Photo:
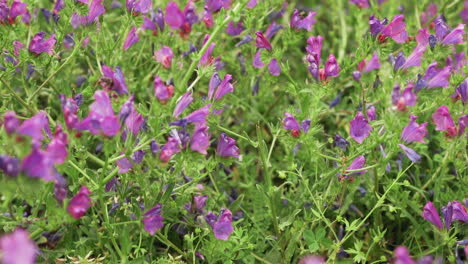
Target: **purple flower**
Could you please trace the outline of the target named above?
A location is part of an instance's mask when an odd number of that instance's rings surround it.
[[[145,121],[142,115],[138,113],[133,104],[133,97],[132,95],[128,101],[129,103],[129,113],[125,119],[125,125],[127,130],[132,132],[133,135],[137,135],[140,130],[143,126]]]
[[[193,207],[191,204],[191,209],[194,209],[195,212],[199,212],[199,213],[203,212],[203,210],[206,205],[206,201],[208,200],[208,196],[206,195],[195,195],[193,198]]]
[[[100,80],[99,83],[102,88],[107,90],[108,89],[116,91],[119,95],[128,93],[128,90],[124,75],[119,66],[116,67],[114,72],[109,66],[103,65],[102,68],[103,76]]]
[[[447,66],[437,72],[431,79],[427,81],[427,88],[430,89],[436,87],[443,87],[445,88],[449,86],[449,79],[451,74],[450,71],[450,66]]]
[[[413,91],[414,87],[413,83],[409,83],[407,87],[403,92],[403,93],[400,92],[400,88],[397,84],[394,88],[392,92],[392,101],[393,105],[395,105],[399,111],[407,111],[406,106],[413,106],[416,104],[417,98],[416,94]]]
[[[301,123],[301,127],[305,134],[306,133],[309,131],[311,123],[311,120],[309,119],[305,119],[307,120],[303,120]]]
[[[139,41],[139,38],[137,32],[137,27],[133,26],[128,34],[123,46],[123,50],[125,51],[127,50],[133,45]]]
[[[200,59],[199,64],[201,66],[205,66],[209,65],[213,63],[213,58],[211,55],[213,51],[216,46],[216,43],[212,42]],[[206,42],[207,42],[211,35],[207,34],[206,33],[203,43],[204,46]]]
[[[259,51],[257,51],[254,57],[252,65],[256,68],[263,68],[265,64],[261,61],[261,56],[260,58],[261,52]]]
[[[75,219],[79,219],[85,215],[87,210],[91,207],[91,200],[90,196],[91,192],[90,191],[86,186],[82,186],[79,191],[70,201],[67,208],[68,213]]]
[[[15,177],[19,174],[20,170],[20,162],[18,158],[13,157],[6,155],[0,155],[0,169],[4,174],[9,176],[11,177]]]
[[[436,209],[432,202],[428,201],[430,202],[427,202],[423,209],[422,216],[424,219],[430,222],[436,226],[437,228],[442,229],[443,227],[439,214]]]
[[[422,57],[427,48],[427,46],[423,45],[418,45],[413,51],[405,60],[405,61],[401,66],[402,69],[406,69],[410,67],[419,66],[421,65]]]
[[[155,75],[154,84],[154,93],[156,97],[162,103],[164,103],[172,97],[174,92],[174,88],[173,85],[167,85],[162,81],[158,75]]]
[[[144,229],[151,235],[153,235],[161,229],[164,225],[163,220],[165,219],[161,216],[162,208],[161,210],[162,206],[161,204],[156,204],[156,205],[145,213],[144,213],[143,217],[142,222],[144,225]]]
[[[190,141],[190,148],[194,151],[198,152],[201,154],[206,155],[207,153],[206,149],[207,150],[210,145],[210,136],[208,132],[208,127],[203,123],[197,123],[194,130],[193,135]]]
[[[181,144],[180,140],[175,137],[172,136],[168,138],[168,140],[165,145],[161,148],[160,156],[159,157],[162,162],[166,163],[171,159],[173,155],[180,152],[181,150]]]
[[[215,72],[212,76],[209,83],[208,98],[209,99],[211,100],[215,91],[216,88],[220,85],[222,81],[217,72]]]
[[[242,40],[235,44],[236,47],[238,47],[247,43],[251,42],[253,39],[253,37],[252,36],[247,34],[247,35],[244,36]]]
[[[221,133],[220,137],[218,141],[217,151],[216,152],[218,156],[223,157],[231,157],[240,158],[239,148],[234,144],[236,144],[236,140],[227,136],[226,135],[225,133]]]
[[[105,13],[105,8],[103,4],[102,5],[103,0],[93,0],[88,4],[88,1],[82,3],[89,5],[89,10],[88,15],[84,16],[82,16],[76,13],[73,13],[71,19],[71,24],[73,28],[76,28],[82,25],[84,26],[89,25],[96,21],[98,17]]]
[[[176,3],[172,1],[167,4],[166,11],[165,20],[168,25],[173,29],[177,29],[181,28],[184,23],[185,19],[183,14]]]
[[[29,45],[29,51],[33,53],[37,56],[41,54],[42,53],[47,53],[50,55],[52,55],[54,51],[53,50],[55,46],[56,40],[56,36],[57,35],[53,34],[48,38],[50,39],[45,39],[46,33],[44,32],[39,32],[34,36]]]
[[[394,252],[395,258],[394,264],[416,264],[416,263],[411,257],[407,248],[403,246],[400,246],[396,248]]]
[[[436,125],[436,130],[439,131],[446,131],[448,135],[454,137],[457,133],[457,129],[450,114],[448,107],[444,105],[441,105],[432,116],[434,124]]]
[[[213,231],[216,239],[227,241],[229,237],[234,230],[232,224],[232,214],[230,210],[226,208],[222,208],[224,209],[221,209],[220,215],[217,220],[213,225]]]
[[[31,137],[32,139],[36,141],[40,141],[44,138],[43,131],[47,131],[46,132],[50,137],[51,135],[50,129],[49,127],[49,123],[46,112],[42,111],[41,111],[29,119],[23,122],[19,127],[17,131],[18,134]]]
[[[286,112],[284,115],[285,115],[285,118],[283,118],[283,128],[287,130],[291,130],[291,135],[295,137],[298,137],[300,132],[300,126],[298,122],[295,117],[291,114]]]
[[[462,19],[465,23],[468,23],[468,1],[465,1],[464,4],[464,9],[459,13],[461,14],[459,14]]]
[[[468,115],[464,115],[460,117],[459,116],[458,125],[459,125],[458,136],[461,136],[465,131],[466,127],[468,127]]]
[[[367,63],[366,60],[363,60],[365,66],[362,68],[360,70],[358,66],[358,70],[363,72],[365,73],[371,71],[375,69],[379,69],[381,64],[380,63],[379,58],[377,52],[374,52],[372,57],[371,58]]]
[[[247,3],[246,7],[250,9],[254,8],[257,4],[257,0],[251,0]]]
[[[454,201],[450,204],[453,208],[452,220],[457,220],[463,222],[468,222],[468,213],[465,207],[458,201]]]
[[[181,96],[177,101],[177,104],[173,112],[173,117],[177,118],[193,101],[192,92],[187,92]]]
[[[256,32],[256,47],[260,48],[264,48],[270,51],[272,50],[272,47],[270,43],[266,37],[265,37],[261,31],[257,31],[259,32]]]
[[[163,67],[164,67],[168,69],[170,68],[172,63],[172,59],[174,56],[174,55],[170,47],[166,46],[164,46],[159,50],[155,51],[154,56],[155,60],[161,63],[162,63]]]
[[[357,174],[363,174],[367,172],[367,170],[361,170],[358,169],[362,169],[363,168],[366,161],[365,157],[362,155],[360,156],[359,156],[353,160],[349,167],[346,168],[345,171],[347,174],[344,175],[344,179],[348,178],[349,176]],[[349,170],[359,170],[358,171],[354,171],[348,172]]]
[[[329,54],[329,56],[327,61],[325,64],[325,76],[328,77],[335,77],[339,76],[340,68],[337,61],[336,60],[335,56],[333,54]]]
[[[133,164],[140,164],[143,160],[144,157],[146,153],[142,150],[139,150],[134,153],[131,159],[133,161],[131,161],[126,157],[120,159],[116,161],[116,163],[118,167],[119,168],[118,173],[126,173],[131,169],[133,168]]]
[[[16,113],[13,111],[7,111],[4,115],[4,127],[7,134],[10,135],[13,133],[15,133],[19,126],[20,126],[20,122],[18,118],[16,117]]]
[[[20,55],[20,50],[21,50],[25,47],[24,44],[19,41],[13,41],[13,45],[14,49],[13,54],[17,57],[21,56]]]
[[[13,232],[0,237],[0,259],[2,263],[7,264],[34,264],[39,250],[37,246],[34,242],[30,237],[27,231],[19,228]]]
[[[373,36],[375,37],[382,31],[384,27],[387,23],[388,22],[386,18],[385,18],[381,21],[378,19],[373,15],[371,15],[368,23],[370,27],[370,31]]]
[[[424,139],[423,139],[428,133],[427,129],[426,127],[428,123],[427,122],[420,124],[419,125],[416,121],[417,117],[418,116],[410,115],[410,121],[408,125],[404,128],[401,135],[401,139],[408,143],[410,143],[415,141],[423,143],[425,143]]]
[[[279,24],[274,21],[269,25],[269,26],[265,32],[265,36],[267,39],[271,39],[277,32],[283,28],[283,26]]]
[[[206,6],[210,12],[214,12],[214,13],[218,12],[221,8],[227,9],[230,8],[231,0],[205,0]]]
[[[281,73],[281,69],[276,59],[275,58],[271,60],[268,66],[269,71],[271,75],[275,76],[279,76]]]
[[[63,113],[66,125],[68,129],[72,129],[76,128],[76,127],[79,122],[79,120],[77,114],[78,108],[79,110],[78,105],[74,98],[67,98],[62,94],[60,97],[62,108]]]
[[[345,152],[347,149],[347,148],[350,144],[349,142],[338,134],[335,134],[334,140],[334,144],[335,146],[340,148],[344,150]]]
[[[308,58],[309,62],[314,62],[318,65],[320,64],[321,52],[322,47],[323,37],[319,35],[319,36],[316,37],[312,36],[307,39],[307,43],[306,50],[312,58]]]
[[[42,150],[37,147],[34,147],[31,153],[24,158],[21,165],[21,169],[24,173],[30,177],[35,178],[40,178],[45,181],[55,181],[55,170],[53,160],[49,158],[48,153]]]
[[[427,46],[428,42],[429,44],[429,39],[430,35],[428,30],[427,28],[423,28],[419,30],[417,35],[416,36],[417,46]]]
[[[233,36],[237,36],[241,34],[244,29],[245,29],[242,23],[243,22],[238,22],[235,24],[231,21],[230,21],[227,26],[226,31],[229,35]]]
[[[430,22],[437,14],[437,5],[434,3],[430,3],[427,8],[426,11],[422,12],[420,17],[421,25],[423,26]]]
[[[441,42],[443,45],[460,44],[464,43],[464,24],[460,24],[455,28],[442,39]]]
[[[138,1],[132,0],[126,0],[126,6],[129,11],[144,14],[148,13],[151,10],[152,6],[152,1],[150,0],[142,0]]]
[[[315,16],[316,16],[316,12],[309,12],[307,16],[303,18],[300,14],[300,12],[296,9],[295,9],[291,17],[290,22],[290,27],[293,28],[300,29],[304,29],[310,32],[312,30],[312,26],[316,23]]]
[[[365,138],[367,138],[372,130],[372,128],[361,112],[358,112],[353,120],[350,121],[350,134],[353,139],[361,145]]]
[[[150,149],[153,154],[153,155],[157,153],[159,150],[159,146],[155,140],[152,140],[150,144]]]
[[[116,135],[120,130],[120,124],[118,120],[117,116],[115,116],[109,96],[106,91],[101,90],[95,91],[94,97],[95,101],[90,105],[90,112],[88,116],[76,126],[80,130],[89,130],[93,135],[102,134],[105,136],[112,137]]]
[[[391,37],[394,41],[398,43],[405,43],[408,37],[406,30],[406,26],[404,22],[404,15],[399,14],[401,15],[396,15],[388,25],[384,27],[381,33],[382,37]]]
[[[211,106],[211,104],[208,104],[194,111],[190,114],[183,118],[187,123],[191,123],[206,124],[206,120],[208,115],[210,112],[209,110]]]
[[[370,106],[367,110],[366,112],[368,117],[369,121],[373,121],[376,120],[376,111],[374,106]]]
[[[421,158],[421,157],[417,152],[410,148],[402,144],[398,144],[399,147],[403,150],[405,154],[412,162],[417,163]]]
[[[228,74],[226,74],[223,80],[217,88],[216,92],[214,94],[214,99],[216,100],[220,100],[224,95],[228,93],[232,93],[234,91],[234,87],[231,83],[232,79],[232,75]]]

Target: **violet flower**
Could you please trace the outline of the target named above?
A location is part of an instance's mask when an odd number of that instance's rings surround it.
[[[216,239],[227,241],[234,230],[233,226],[232,225],[232,214],[230,210],[226,208],[222,208],[220,214],[218,218],[214,223],[212,227]]]
[[[398,146],[402,149],[405,154],[413,163],[418,163],[421,158],[421,157],[417,152],[410,148],[402,144],[398,144]]]
[[[408,84],[404,91],[402,93],[400,90],[400,86],[395,86],[392,92],[392,102],[396,107],[399,111],[406,111],[406,107],[409,106],[413,106],[416,104],[417,98],[416,94],[414,92],[414,87],[413,83],[408,83]]]
[[[13,49],[14,47],[13,54],[17,57],[21,56],[20,55],[20,50],[24,49],[25,45],[19,41],[15,40],[14,42],[13,40]]]
[[[124,75],[119,66],[115,67],[115,71],[107,65],[102,65],[102,68],[103,76],[100,80],[99,83],[102,88],[107,90],[108,89],[116,91],[119,95],[126,94],[128,93],[128,90]],[[106,80],[110,80],[110,84],[108,81]]]
[[[412,53],[406,58],[403,57],[403,55],[399,55],[399,57],[397,57],[397,60],[401,58],[402,62],[397,63],[396,61],[394,65],[394,70],[398,70],[399,68],[404,69],[406,69],[410,67],[416,67],[421,65],[422,57],[427,48],[428,47],[423,45],[420,45],[416,46]]]
[[[37,147],[34,147],[31,153],[24,158],[21,165],[21,170],[28,176],[32,178],[39,178],[45,181],[55,181],[55,170],[53,160],[49,156],[47,152],[42,150]]]
[[[206,120],[208,115],[210,112],[211,103],[206,105],[194,111],[182,119],[184,120],[188,123],[205,124],[206,124]]]
[[[358,112],[353,120],[350,121],[350,134],[353,139],[361,145],[365,138],[367,138],[372,130],[372,128],[361,112]]]
[[[242,22],[238,22],[234,24],[232,21],[230,21],[227,26],[226,31],[229,35],[233,36],[237,36],[241,34],[244,29],[245,29]]]
[[[34,264],[39,251],[37,246],[28,233],[29,232],[19,228],[12,232],[13,233],[6,234],[0,237],[0,261],[5,264]]]
[[[212,42],[200,59],[199,64],[199,66],[205,66],[209,65],[213,63],[213,58],[211,55],[213,51],[216,46],[216,43]],[[204,38],[203,45],[209,40],[210,36],[209,34],[206,34]]]
[[[319,256],[311,255],[305,255],[307,256],[303,256],[299,261],[298,264],[325,264],[326,262],[326,261],[323,257]]]
[[[76,13],[73,13],[71,19],[71,23],[72,27],[76,29],[80,26],[86,26],[91,24],[97,20],[99,16],[100,16],[105,13],[105,8],[103,4],[102,5],[103,0],[91,0],[91,3],[83,2],[89,6],[89,10],[88,15],[84,16],[82,16]]]
[[[7,111],[4,115],[4,121],[3,119],[4,127],[4,128],[7,134],[10,135],[16,132],[16,131],[20,125],[20,121],[19,120],[16,116],[16,113],[13,111]]]
[[[161,148],[160,156],[159,157],[162,162],[167,163],[172,157],[172,156],[181,151],[181,142],[175,137],[172,136],[168,138],[168,140],[165,145]]]
[[[266,37],[265,37],[261,31],[257,31],[259,32],[256,32],[256,47],[260,48],[264,48],[270,51],[272,50],[272,47],[270,43]]]
[[[416,121],[417,117],[418,116],[410,115],[410,120],[409,124],[405,127],[404,128],[401,135],[401,139],[408,143],[414,142],[415,141],[423,143],[425,143],[424,139],[423,139],[428,133],[427,129],[426,127],[428,123],[427,122],[420,124],[419,125]]]
[[[268,66],[269,71],[271,75],[275,76],[279,76],[281,73],[281,69],[276,59],[275,58],[271,60]]]
[[[375,37],[382,31],[384,27],[388,22],[389,21],[385,18],[381,20],[377,19],[374,15],[371,15],[368,23],[370,27],[370,33]]]
[[[9,156],[7,155],[0,155],[0,169],[4,174],[9,176],[11,177],[15,177],[19,174],[20,170],[20,162],[18,158]]]
[[[133,96],[131,96],[127,102],[128,102],[129,106],[129,112],[126,118],[125,119],[125,125],[127,130],[132,132],[133,135],[137,135],[142,127],[143,127],[145,121],[142,115],[138,113],[134,106],[133,101]]]
[[[395,258],[394,264],[416,264],[416,263],[411,257],[407,248],[403,246],[400,246],[396,248],[394,252]]]
[[[283,28],[283,26],[279,24],[274,21],[269,25],[269,26],[265,32],[265,36],[268,40],[272,38],[278,32]]]
[[[129,32],[123,46],[123,50],[125,51],[129,49],[132,46],[139,41],[139,38],[137,32],[137,27],[133,26]]]
[[[347,148],[350,144],[346,139],[342,137],[338,134],[335,134],[334,139],[334,144],[335,146],[340,148],[344,150],[342,151],[346,151],[347,149]]]
[[[34,141],[40,141],[45,138],[44,137],[43,132],[44,131],[49,135],[47,136],[51,136],[51,132],[50,131],[48,118],[46,112],[42,111],[38,111],[40,112],[38,113],[29,119],[24,121],[18,128],[17,131],[18,134],[31,137]]]
[[[91,207],[91,201],[92,201],[90,197],[91,192],[90,191],[86,186],[82,186],[79,191],[70,201],[67,207],[67,208],[68,213],[74,218],[79,219],[85,215],[87,210]]]
[[[101,90],[95,91],[94,97],[95,101],[90,105],[90,112],[88,116],[84,119],[77,125],[77,129],[82,130],[89,130],[93,135],[102,134],[105,136],[112,137],[116,135],[120,130],[120,124],[117,117],[114,113],[111,102],[109,96],[106,91]]]
[[[254,58],[252,64],[255,68],[263,68],[265,64],[261,61],[261,56],[260,58],[261,52],[259,51],[258,50],[254,56]]]
[[[283,128],[287,130],[291,130],[291,135],[294,137],[298,137],[300,134],[300,132],[301,128],[304,133],[307,133],[310,128],[311,120],[309,119],[303,120],[300,126],[299,124],[295,117],[291,114],[286,112],[285,115],[284,113],[285,117],[282,121],[283,125]]]
[[[430,3],[427,8],[426,11],[422,12],[420,18],[421,25],[423,26],[429,23],[437,14],[437,5],[434,3]]]
[[[150,0],[138,0],[140,1],[134,0],[126,0],[126,7],[129,11],[137,13],[145,14],[149,12],[151,10],[152,6],[152,1]]]
[[[437,228],[442,229],[443,227],[439,214],[433,203],[429,201],[430,202],[427,202],[423,209],[422,216],[424,219],[430,222],[436,226]]]
[[[210,135],[208,131],[209,127],[205,125],[207,124],[201,123],[197,123],[191,139],[190,142],[190,148],[194,151],[198,152],[201,154],[205,155],[207,154],[207,150],[210,145]]]
[[[290,22],[290,26],[291,28],[300,29],[304,29],[310,32],[312,30],[312,26],[316,23],[315,16],[316,16],[316,12],[309,12],[306,17],[302,17],[297,9],[295,9],[291,17]]]
[[[44,32],[39,32],[34,36],[29,45],[29,51],[37,56],[41,54],[42,53],[47,53],[51,56],[54,52],[53,50],[57,41],[55,36],[57,35],[53,34],[47,39],[45,39],[46,33]]]
[[[464,33],[465,35],[464,28],[465,24],[460,24],[449,33],[441,40],[441,44],[446,45],[456,44],[460,44],[464,43]]]
[[[224,77],[223,81],[220,83],[216,90],[214,94],[214,98],[215,100],[219,100],[225,95],[234,91],[234,87],[231,82],[232,80],[232,75],[228,74],[227,73]]]
[[[132,158],[132,162],[126,157],[124,157],[116,161],[116,163],[119,169],[118,172],[119,173],[121,174],[126,173],[132,169],[133,167],[133,163],[138,164],[140,164],[143,160],[144,157],[146,153],[142,150],[139,150],[134,153],[133,154]]]
[[[358,174],[363,174],[367,172],[368,170],[359,170],[359,169],[365,168],[364,167],[364,165],[366,161],[365,157],[362,155],[355,158],[350,165],[350,166],[345,169],[346,174],[341,178],[346,179],[350,176]],[[349,170],[358,170],[358,171],[353,171],[349,172]]]
[[[234,144],[236,144],[236,140],[227,136],[226,135],[225,133],[221,133],[218,143],[216,154],[221,157],[231,157],[240,158],[239,148]]]
[[[162,103],[164,103],[171,98],[172,98],[174,92],[174,88],[173,85],[167,85],[162,81],[158,75],[155,75],[154,84],[154,93],[157,99]]]
[[[63,114],[64,115],[65,123],[68,129],[75,129],[79,121],[77,114],[77,112],[79,108],[77,103],[74,98],[66,98],[63,94],[59,96],[61,102]]]
[[[162,206],[161,204],[157,204],[152,208],[144,213],[142,221],[143,225],[144,223],[144,228],[150,235],[154,235],[157,232],[161,230],[161,229],[164,225],[163,220],[165,219],[161,216],[162,210]]]
[[[448,136],[454,137],[453,136],[457,135],[457,129],[450,114],[448,107],[444,105],[441,105],[432,116],[434,124],[436,125],[436,130],[439,131],[446,131]]]
[[[365,59],[359,63],[357,67],[358,69],[358,71],[365,73],[369,72],[375,69],[379,69],[381,65],[377,52],[374,52],[373,55],[369,61],[367,63],[366,59]]]
[[[350,0],[349,2],[356,5],[357,7],[362,8],[368,8],[370,7],[369,2],[369,0]]]
[[[391,37],[394,41],[398,43],[405,43],[408,37],[406,30],[406,26],[404,22],[404,15],[399,14],[399,15],[394,16],[394,17],[391,22],[382,29],[381,34],[379,40],[383,40],[387,37]]]
[[[187,92],[181,96],[178,100],[173,112],[173,117],[177,118],[193,101],[194,100],[192,94],[192,92]]]
[[[182,12],[179,8],[176,2],[171,1],[167,4],[166,11],[165,20],[168,25],[173,29],[177,29],[181,28],[184,23],[185,18]]]
[[[218,73],[216,72],[215,71],[210,79],[209,85],[208,94],[207,96],[209,100],[211,100],[215,91],[216,88],[222,83],[222,79],[220,78]]]
[[[468,214],[467,210],[463,205],[463,204],[458,201],[454,201],[450,204],[453,208],[452,220],[457,220],[466,223],[468,222]]]
[[[170,47],[166,46],[164,46],[159,50],[155,51],[154,56],[155,60],[159,62],[163,65],[163,67],[168,69],[171,68],[172,60],[172,59],[174,56],[174,55]]]
[[[231,0],[205,0],[206,7],[207,7],[209,11],[214,13],[218,12],[221,8],[228,9],[230,8]]]
[[[468,1],[465,1],[464,4],[464,9],[459,13],[461,14],[459,14],[462,19],[465,23],[468,23]]]

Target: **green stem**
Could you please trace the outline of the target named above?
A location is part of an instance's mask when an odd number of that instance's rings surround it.
[[[0,78],[1,81],[9,91],[16,99],[19,102],[25,107],[28,109],[31,114],[33,114],[38,111],[33,108],[17,94],[6,82],[3,78]]]
[[[73,161],[69,160],[68,163],[84,176],[90,181],[91,181],[96,188],[100,187],[99,186],[90,176],[74,163]]]

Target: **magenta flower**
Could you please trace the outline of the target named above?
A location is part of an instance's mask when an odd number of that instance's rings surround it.
[[[408,125],[404,128],[401,135],[401,139],[408,143],[414,142],[415,141],[423,143],[425,143],[424,138],[428,133],[427,129],[426,127],[428,123],[427,122],[420,124],[419,125],[416,121],[417,117],[418,116],[410,115],[410,121]]]
[[[106,91],[101,90],[95,91],[94,97],[95,101],[90,105],[90,112],[88,116],[84,119],[81,122],[77,127],[77,129],[82,130],[88,130],[94,135],[101,134],[105,136],[112,137],[116,135],[120,130],[120,124],[112,108],[112,105],[109,96]]]
[[[214,13],[218,12],[221,8],[228,9],[230,8],[231,0],[206,0],[205,2],[207,7],[209,11]]]
[[[463,205],[463,204],[458,201],[453,201],[451,207],[452,205],[453,209],[452,220],[457,220],[463,222],[468,222],[468,214],[467,210]]]
[[[126,157],[124,157],[116,161],[116,163],[119,169],[118,172],[119,173],[121,174],[126,173],[132,169],[134,164],[140,164],[143,160],[144,157],[146,153],[142,150],[139,150],[134,153],[131,159],[133,161],[131,161]]]
[[[53,160],[49,156],[47,152],[42,150],[37,147],[34,147],[31,153],[24,158],[21,165],[21,170],[28,176],[32,178],[39,178],[45,181],[55,181],[55,170]]]
[[[247,3],[246,7],[250,9],[254,8],[257,4],[257,0],[251,0]]]
[[[411,257],[407,248],[403,246],[400,246],[396,248],[394,252],[395,258],[394,264],[416,264],[416,263]]]
[[[8,7],[7,2],[8,1],[0,1],[0,24],[13,24],[17,21],[15,21],[18,16],[22,16],[22,22],[28,24],[29,24],[31,17],[31,16],[27,9],[27,4],[22,2],[19,0],[14,0],[10,8]]]
[[[349,2],[356,5],[357,7],[362,8],[368,8],[370,7],[369,2],[369,0],[350,0]]]
[[[25,46],[24,44],[19,41],[13,41],[13,45],[14,49],[13,54],[17,57],[21,56],[20,55],[20,50],[22,50]]]
[[[48,145],[47,148],[47,153],[48,159],[49,159],[55,164],[61,164],[65,162],[68,155],[67,147],[68,141],[67,136],[63,131],[61,126],[59,125],[58,124],[55,130],[54,137]]]
[[[321,52],[322,47],[323,37],[319,35],[320,36],[314,37],[316,36],[312,36],[307,39],[307,43],[306,50],[308,53],[308,54],[312,56],[312,58],[307,60],[311,61],[311,60],[315,61],[318,66],[320,64]]]
[[[115,71],[113,70],[109,66],[103,65],[102,66],[103,77],[100,79],[99,83],[102,88],[106,90],[111,90],[116,91],[119,95],[128,93],[128,90],[124,75],[119,66],[115,67]]]
[[[306,255],[299,260],[298,264],[325,264],[326,262],[326,261],[323,257],[319,256],[311,255]]]
[[[162,81],[158,75],[155,75],[154,84],[154,93],[155,95],[161,103],[164,103],[172,97],[174,92],[174,88],[173,85],[167,85]]]
[[[29,119],[25,121],[18,127],[17,132],[18,134],[31,137],[34,141],[40,141],[45,138],[44,137],[43,132],[44,130],[48,135],[50,137],[52,136],[50,131],[48,118],[46,113],[47,112],[41,111]]]
[[[256,32],[256,47],[260,48],[264,48],[270,51],[272,50],[272,47],[270,43],[266,37],[265,37],[261,31],[257,31],[259,32]]]
[[[75,219],[79,219],[85,215],[87,210],[91,207],[91,201],[92,201],[90,197],[91,192],[90,191],[86,186],[82,186],[79,191],[70,201],[67,208],[68,213]]]
[[[269,71],[271,75],[275,76],[279,76],[281,73],[281,69],[276,59],[275,58],[271,60],[268,66]]]
[[[325,77],[335,77],[339,76],[340,68],[337,61],[336,60],[335,56],[333,54],[329,54],[329,56],[327,61],[325,64]]]
[[[164,46],[159,50],[155,51],[154,56],[155,60],[161,63],[162,63],[163,67],[164,67],[168,69],[170,68],[172,63],[172,59],[174,56],[174,55],[170,47],[166,46]]]
[[[161,230],[161,229],[164,225],[163,220],[165,219],[161,216],[162,210],[162,205],[160,204],[156,204],[156,206],[155,206],[146,212],[143,216],[142,223],[144,224],[144,228],[150,235],[154,235],[157,232]]]
[[[206,124],[206,120],[208,115],[210,112],[210,110],[211,104],[208,104],[194,111],[190,114],[183,118],[187,123],[191,123]]]
[[[71,19],[71,23],[72,27],[76,29],[77,27],[82,26],[90,25],[98,19],[98,17],[105,13],[105,8],[103,4],[102,5],[103,0],[91,0],[91,3],[88,3],[88,1],[82,2],[85,4],[89,5],[89,10],[88,15],[84,16],[82,16],[76,13],[73,13]]]
[[[298,137],[300,134],[300,132],[301,128],[304,133],[307,133],[310,127],[311,120],[309,119],[303,120],[300,126],[299,124],[295,117],[291,114],[286,112],[285,115],[284,113],[285,117],[282,121],[283,125],[283,128],[287,130],[291,130],[291,135],[294,137]]]
[[[437,14],[437,5],[434,3],[430,3],[427,8],[426,11],[422,12],[420,17],[421,25],[423,26],[425,25],[433,19]]]
[[[373,15],[371,15],[368,22],[370,29],[370,33],[375,37],[382,31],[384,27],[388,22],[389,21],[385,18],[382,20],[381,21],[378,19]]]
[[[192,96],[192,92],[188,92],[184,94],[177,100],[176,108],[175,106],[173,113],[173,117],[177,118],[193,101],[194,99]]]
[[[232,80],[232,75],[228,74],[226,74],[223,80],[217,88],[214,94],[214,98],[215,100],[219,100],[225,95],[234,91],[234,87],[231,82]]]
[[[405,59],[403,64],[401,66],[402,69],[406,69],[410,67],[421,66],[422,56],[428,47],[425,45],[418,45],[409,56]],[[397,64],[394,65],[397,66]]]
[[[290,27],[293,28],[300,29],[304,29],[310,32],[312,30],[312,26],[316,23],[315,16],[316,16],[316,12],[309,12],[307,16],[306,17],[302,17],[297,9],[295,9],[291,17],[290,22]]]
[[[191,139],[190,142],[190,148],[194,151],[198,152],[201,154],[206,155],[207,153],[206,149],[207,150],[210,145],[210,135],[208,132],[208,127],[203,123],[197,123]]]
[[[137,111],[134,106],[133,100],[133,96],[131,96],[127,102],[128,108],[128,114],[124,113],[126,118],[122,118],[122,115],[120,119],[125,121],[126,130],[130,131],[133,135],[137,135],[140,130],[143,126],[145,122],[143,116],[137,112]],[[122,108],[122,110],[126,110],[123,107]]]
[[[432,202],[428,201],[430,202],[427,202],[423,209],[422,216],[424,219],[430,222],[436,226],[437,228],[442,229],[443,227],[439,214],[436,209]]]
[[[350,134],[353,139],[361,145],[365,138],[367,138],[372,130],[372,128],[361,112],[358,112],[353,120],[350,121]]]
[[[227,241],[234,230],[233,226],[232,225],[232,214],[230,210],[226,208],[222,208],[219,216],[217,220],[212,226],[214,234],[216,239]]]
[[[10,135],[16,132],[16,131],[20,125],[20,121],[19,120],[16,116],[16,113],[13,111],[7,111],[4,115],[4,127],[7,134]]]
[[[226,31],[229,35],[233,36],[237,36],[241,34],[244,29],[245,29],[242,22],[238,22],[234,24],[232,21],[230,21],[227,26]]]
[[[139,38],[137,32],[137,27],[133,26],[128,34],[123,46],[123,50],[125,51],[129,49],[132,46],[139,41]]]
[[[444,105],[441,105],[432,116],[434,124],[436,125],[436,130],[439,131],[446,131],[448,136],[454,137],[453,136],[457,135],[457,129],[450,114],[448,107]]]
[[[364,166],[364,165],[366,161],[365,157],[362,155],[354,159],[350,165],[350,166],[345,169],[345,175],[342,176],[345,176],[340,178],[345,179],[346,179],[353,175],[358,174],[363,174],[367,172],[368,170],[359,170],[365,167]],[[351,170],[358,170],[360,171],[349,171]]]
[[[213,60],[213,58],[211,55],[213,51],[216,46],[216,43],[212,42],[200,59],[199,64],[201,66],[206,66],[212,64]],[[204,38],[203,45],[209,40],[210,36],[209,34],[206,34]]]
[[[398,146],[402,149],[405,154],[412,162],[417,163],[421,158],[421,157],[417,152],[410,148],[402,144],[398,144]]]
[[[263,68],[265,64],[261,61],[261,56],[260,58],[261,52],[259,51],[258,50],[254,56],[253,62],[252,65],[256,68]]]
[[[361,70],[359,70],[365,73],[371,71],[375,69],[379,69],[381,64],[380,63],[379,58],[377,52],[374,52],[373,55],[369,61],[367,63],[364,59],[365,64],[364,68]]]
[[[29,236],[28,232],[22,229],[18,228],[14,232],[4,235],[0,237],[0,259],[3,264],[34,264],[37,256],[39,252],[38,248],[34,241]]]
[[[177,29],[181,28],[184,23],[185,18],[184,17],[183,12],[179,9],[178,4],[172,1],[167,4],[166,11],[165,20],[168,25],[173,29]]]
[[[37,56],[41,54],[42,53],[47,53],[51,56],[54,52],[53,49],[54,49],[56,42],[56,36],[57,35],[53,34],[48,38],[50,39],[45,39],[46,33],[44,32],[39,32],[34,36],[29,45],[29,51]]]
[[[68,129],[75,129],[79,122],[78,115],[77,117],[77,112],[79,108],[77,103],[74,98],[65,98],[67,97],[63,94],[59,96],[61,101],[62,109],[65,121],[65,123]]]
[[[159,157],[162,162],[167,163],[172,157],[172,156],[181,151],[181,144],[180,140],[175,137],[171,136],[166,143],[161,149],[160,155]]]
[[[405,43],[408,37],[406,30],[406,26],[404,22],[404,15],[399,14],[401,15],[396,15],[388,25],[384,27],[381,33],[381,37],[385,39],[387,37],[391,37],[394,41],[398,43]]]
[[[462,19],[465,23],[468,23],[468,1],[465,1],[464,4],[464,9],[459,13],[461,14],[459,14]]]
[[[239,148],[234,144],[236,144],[236,140],[227,136],[223,133],[221,133],[218,143],[216,154],[221,157],[231,157],[240,158]]]
[[[15,177],[19,174],[20,170],[20,162],[18,158],[13,157],[6,155],[0,155],[0,169],[4,174],[9,176],[11,177]]]

